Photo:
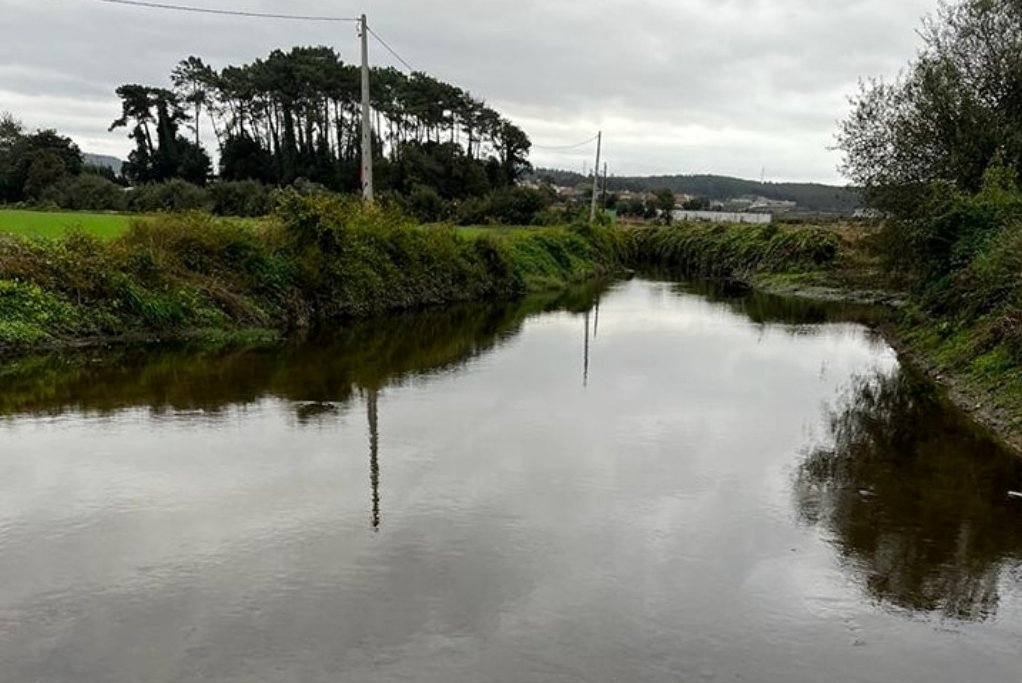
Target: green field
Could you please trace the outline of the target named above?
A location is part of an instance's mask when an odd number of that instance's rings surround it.
[[[140,214],[54,212],[0,209],[0,234],[11,234],[28,237],[49,238],[60,238],[70,229],[75,228],[86,234],[102,239],[112,239],[124,233],[133,221],[144,216]],[[491,226],[469,226],[456,228],[457,232],[465,237],[474,238],[482,235],[515,234],[523,234],[543,229],[530,226]],[[238,223],[256,225],[260,223],[261,219],[236,219],[226,219]]]
[[[544,227],[520,226],[478,225],[472,226],[459,226],[455,228],[456,232],[464,237],[474,238],[484,235],[519,235],[544,229]]]
[[[63,236],[70,228],[75,228],[85,233],[101,239],[111,239],[123,233],[138,216],[122,214],[103,214],[44,212],[20,210],[0,210],[0,233],[11,234],[30,237],[55,238]]]

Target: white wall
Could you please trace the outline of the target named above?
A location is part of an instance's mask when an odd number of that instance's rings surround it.
[[[772,214],[728,212],[674,210],[672,214],[675,221],[685,221],[731,223],[769,224],[772,220]]]

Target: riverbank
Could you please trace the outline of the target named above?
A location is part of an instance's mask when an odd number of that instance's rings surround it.
[[[258,226],[191,214],[154,218],[135,224],[122,237],[102,241],[77,232],[59,240],[0,237],[0,354],[112,344],[194,339],[213,344],[265,344],[316,326],[383,313],[477,301],[513,301],[530,293],[555,291],[627,268],[656,268],[777,295],[824,301],[885,306],[892,314],[877,325],[900,355],[944,387],[950,400],[1022,453],[1022,373],[1009,350],[996,346],[978,351],[971,342],[975,330],[924,315],[905,294],[890,290],[877,258],[871,253],[868,230],[808,227],[687,225],[618,231],[588,227],[466,234],[437,225],[424,228],[399,215],[330,197],[286,196],[274,219]]]
[[[504,235],[465,236],[446,228],[424,228],[397,214],[335,197],[284,195],[274,219],[258,226],[235,223],[200,214],[171,215],[136,223],[122,236],[106,242],[77,232],[58,240],[0,237],[0,352],[129,340],[280,335],[344,319],[468,301],[508,300],[609,274],[621,265],[624,238],[604,228],[577,227]]]

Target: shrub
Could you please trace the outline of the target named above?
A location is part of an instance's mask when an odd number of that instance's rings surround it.
[[[438,222],[447,218],[449,214],[448,204],[444,201],[434,188],[423,185],[416,185],[407,201],[408,210],[415,218],[424,223]]]
[[[227,181],[214,183],[207,188],[213,214],[224,216],[253,217],[267,216],[272,210],[273,204],[270,188],[256,181],[247,180],[245,181]]]
[[[128,194],[128,209],[134,212],[144,213],[193,211],[208,208],[209,197],[206,191],[197,186],[179,179],[175,179],[163,183],[142,185],[130,190]]]
[[[41,194],[41,201],[55,205],[63,209],[78,211],[124,211],[128,204],[124,188],[102,176],[89,173],[84,173],[75,177],[67,178],[48,188]]]
[[[490,198],[490,213],[493,219],[506,225],[533,225],[538,214],[550,205],[551,200],[547,193],[535,189],[520,187],[510,187],[495,191]]]

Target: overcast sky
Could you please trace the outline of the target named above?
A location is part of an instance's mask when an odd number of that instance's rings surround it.
[[[843,182],[836,170],[840,155],[830,150],[836,126],[860,77],[896,74],[917,51],[920,18],[936,9],[937,0],[630,0],[429,0],[166,0],[176,4],[239,10],[353,16],[366,11],[372,27],[414,67],[473,92],[527,131],[536,146],[581,142],[602,128],[606,137],[605,154],[613,174],[711,173],[758,178],[765,168],[766,179]],[[353,64],[358,58],[355,25],[282,22],[137,9],[87,0],[0,0],[0,111],[9,110],[31,128],[51,126],[76,139],[84,151],[126,156],[131,147],[123,129],[109,134],[106,127],[120,112],[114,89],[124,82],[167,85],[169,72],[178,61],[194,53],[216,67],[250,61],[276,48],[327,43]],[[533,151],[534,164],[580,170],[594,150],[567,152]],[[379,45],[371,46],[374,63],[397,64]]]

